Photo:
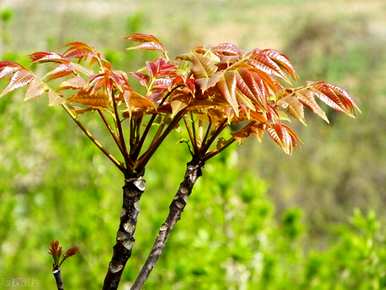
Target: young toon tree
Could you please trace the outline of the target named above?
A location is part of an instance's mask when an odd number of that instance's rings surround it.
[[[125,264],[131,255],[139,208],[138,203],[145,189],[145,181],[143,177],[146,165],[160,145],[171,131],[175,128],[186,111],[182,110],[172,116],[167,109],[168,98],[174,95],[185,95],[186,85],[184,79],[177,74],[177,67],[169,61],[167,54],[162,44],[153,36],[141,34],[132,34],[127,39],[139,43],[135,48],[160,51],[162,56],[155,60],[147,63],[145,67],[137,72],[128,74],[122,71],[114,70],[110,62],[99,52],[87,44],[79,42],[70,43],[65,53],[49,52],[36,52],[31,55],[32,63],[50,63],[54,68],[41,78],[20,64],[8,61],[0,61],[0,78],[9,77],[9,82],[0,97],[22,87],[28,86],[24,100],[34,99],[46,93],[48,94],[50,105],[61,105],[80,129],[122,173],[124,178],[122,209],[112,256],[104,282],[103,289],[117,289]],[[119,151],[120,159],[112,154],[112,148],[106,148],[86,127],[80,116],[85,113],[93,113],[107,132]],[[128,75],[138,80],[143,87],[141,91],[134,91],[129,83]],[[157,129],[152,128],[155,123],[159,124]]]
[[[293,118],[305,124],[304,113],[304,107],[308,108],[328,123],[327,116],[315,100],[318,99],[334,109],[353,117],[355,112],[360,110],[345,90],[322,81],[310,82],[303,86],[292,87],[291,80],[297,78],[293,67],[286,56],[277,51],[269,49],[254,49],[245,53],[233,44],[225,43],[211,48],[197,47],[190,53],[178,57],[176,62],[182,63],[189,62],[184,76],[196,85],[190,86],[190,95],[184,95],[184,99],[171,97],[170,102],[175,115],[181,110],[186,110],[183,119],[189,140],[188,144],[192,157],[191,161],[187,165],[184,177],[169,207],[169,212],[157,235],[152,248],[131,289],[134,290],[141,289],[165,247],[170,232],[180,218],[196,181],[201,175],[204,164],[236,141],[241,142],[252,134],[260,141],[266,132],[282,149],[285,153],[290,154],[299,141],[295,132],[285,122]]]
[[[240,141],[252,134],[260,139],[265,132],[289,155],[298,142],[295,132],[283,122],[283,113],[304,122],[303,106],[307,107],[327,121],[326,115],[316,102],[315,96],[337,110],[352,115],[357,107],[344,90],[323,82],[315,82],[292,89],[290,78],[296,78],[295,71],[285,56],[276,51],[255,49],[245,53],[232,44],[222,44],[212,48],[197,47],[192,53],[180,56],[173,62],[169,61],[165,47],[152,35],[134,34],[127,38],[140,43],[131,49],[147,49],[160,51],[162,56],[138,71],[130,74],[144,87],[143,92],[134,91],[130,86],[126,73],[114,70],[109,62],[99,52],[87,45],[79,42],[71,43],[64,54],[40,52],[31,55],[33,62],[53,62],[57,67],[41,79],[22,66],[11,62],[0,62],[0,77],[12,76],[2,95],[28,85],[26,99],[31,99],[48,92],[51,104],[60,104],[86,135],[124,174],[123,207],[112,258],[102,289],[117,289],[122,272],[131,252],[138,212],[138,202],[145,188],[143,177],[145,166],[164,139],[183,120],[189,140],[188,145],[193,158],[187,165],[185,176],[170,206],[168,217],[162,226],[151,251],[132,288],[140,290],[160,255],[170,232],[181,215],[188,198],[205,162],[218,154],[235,141]],[[122,162],[112,155],[85,127],[77,117],[84,112],[94,112],[105,127],[121,153]],[[58,79],[63,79],[56,89],[50,88],[46,82]],[[158,128],[150,132],[156,120],[159,124]]]
[[[65,261],[70,257],[75,255],[79,252],[79,248],[75,246],[72,247],[68,249],[63,253],[62,251],[62,247],[59,242],[60,241],[55,240],[50,243],[49,250],[49,254],[51,255],[53,262],[52,269],[52,273],[54,277],[56,284],[58,290],[64,290],[64,285],[63,280],[61,274],[61,267],[64,262]]]

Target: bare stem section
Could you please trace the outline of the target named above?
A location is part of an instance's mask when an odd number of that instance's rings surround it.
[[[52,273],[55,279],[56,285],[57,286],[57,290],[64,290],[64,285],[61,275],[61,271],[59,267],[57,268],[55,268]]]
[[[123,188],[123,199],[122,210],[120,218],[120,221],[116,236],[116,242],[113,248],[113,253],[104,282],[103,290],[115,290],[117,289],[124,269],[127,262],[131,255],[133,246],[135,241],[134,237],[137,221],[137,217],[139,213],[139,201],[145,189],[145,181],[141,175],[138,176],[128,177]]]
[[[197,180],[201,175],[201,170],[203,163],[199,161],[192,160],[192,161],[188,163],[185,173],[184,178],[177,191],[174,198],[169,207],[169,212],[166,219],[160,228],[159,232],[155,240],[152,248],[131,289],[134,290],[142,289],[144,284],[159,258],[163,251],[170,233],[179,219],[187,203],[188,198],[192,191],[193,187]]]

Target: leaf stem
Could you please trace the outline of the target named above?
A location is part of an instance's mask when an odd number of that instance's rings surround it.
[[[180,110],[182,111],[178,112],[160,136],[153,140],[152,144],[148,149],[148,150],[144,152],[142,156],[139,158],[138,165],[139,168],[143,168],[147,163],[151,157],[166,137],[177,125],[186,112],[185,110]]]
[[[104,124],[107,129],[118,147],[122,154],[123,156],[123,150],[119,141],[118,138],[109,124],[106,118],[103,113],[100,109],[97,109],[97,111]]]
[[[126,165],[127,169],[131,167],[131,163],[129,155],[127,149],[124,137],[122,126],[117,107],[117,103],[115,99],[114,93],[111,90],[111,96],[115,118],[115,122],[118,130],[118,133],[122,150],[123,150],[123,155]]]
[[[71,110],[66,106],[68,105],[63,104],[62,106],[72,119],[87,137],[96,145],[98,149],[100,149],[105,156],[111,160],[114,164],[121,172],[125,173],[125,168],[111,153],[106,150],[99,140],[98,140],[92,135],[90,131],[86,129],[83,125],[76,117]]]
[[[59,267],[55,267],[52,272],[53,275],[55,279],[57,290],[64,290],[64,285],[63,280],[61,275],[61,271]]]
[[[220,153],[224,150],[229,146],[235,142],[235,138],[233,137],[232,137],[226,141],[223,146],[218,149],[215,150],[211,152],[206,153],[204,159],[206,161],[211,158],[212,158]]]
[[[134,160],[137,158],[140,153],[140,152],[148,134],[156,117],[158,116],[158,112],[155,112],[152,116],[147,124],[143,133],[139,141],[135,146],[136,146],[134,151],[132,155]],[[182,86],[180,85],[179,85],[175,87],[168,92],[161,101],[158,106],[158,108],[163,105],[163,104],[166,100],[174,91],[180,87]]]
[[[194,152],[198,152],[198,149],[195,144],[192,132],[187,122],[185,117],[183,117],[183,119],[186,129],[187,130],[190,141],[193,146],[193,148]]]
[[[202,144],[201,150],[201,154],[204,155],[206,154],[212,144],[218,136],[226,127],[227,123],[227,119],[224,120],[224,121],[220,123],[220,124],[215,130],[211,136],[207,139],[205,143]]]

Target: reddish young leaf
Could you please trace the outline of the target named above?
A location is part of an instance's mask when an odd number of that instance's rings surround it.
[[[153,102],[151,100],[144,96],[136,92],[124,91],[123,96],[124,100],[127,107],[127,111],[130,113],[135,112],[140,112],[153,111],[155,110],[155,106]]]
[[[78,76],[75,77],[62,82],[59,87],[59,90],[69,90],[67,89],[78,90],[84,88],[86,85],[86,81],[82,78]]]
[[[110,102],[109,98],[106,94],[102,92],[98,92],[94,94],[90,94],[89,92],[81,90],[76,94],[67,99],[70,102],[88,106],[92,108],[105,108],[109,106]]]
[[[54,52],[36,52],[32,54],[31,53],[30,57],[33,62],[43,63],[47,62],[60,63],[69,63],[69,60],[67,59],[62,55],[58,53]]]
[[[139,45],[127,48],[128,49],[134,49],[153,50],[157,50],[163,52],[164,55],[165,53],[165,49],[161,42],[160,43],[159,39],[152,35],[148,34],[137,33],[133,33],[127,37],[127,39],[135,42],[139,42],[140,44]]]
[[[151,78],[147,75],[141,72],[131,72],[130,75],[134,77],[142,86],[146,86],[148,83],[150,79]]]
[[[298,139],[296,133],[286,125],[278,123],[274,123],[269,125],[266,130],[268,134],[283,150],[286,154],[291,154],[293,150],[293,149],[298,143]]]
[[[8,61],[1,61],[0,64],[0,79],[10,75],[21,69],[21,66],[15,63]]]
[[[72,247],[66,250],[65,255],[64,253],[64,258],[66,258],[76,255],[79,251],[79,247],[75,246],[73,247]]]
[[[177,67],[169,62],[168,62],[163,58],[159,58],[156,60],[151,62],[147,62],[146,64],[147,70],[150,76],[158,78],[159,77],[166,77],[164,76],[172,77],[176,76],[176,71]]]
[[[288,58],[288,57],[276,50],[270,49],[265,49],[261,51],[261,53],[267,56],[274,61],[290,76],[296,79],[297,77],[294,67],[293,67]]]
[[[51,71],[44,76],[44,80],[45,79],[48,81],[60,78],[73,74],[74,71],[71,65],[72,64],[61,64]]]
[[[222,95],[225,99],[230,105],[237,116],[238,116],[239,112],[239,105],[237,101],[236,94],[236,74],[232,71],[230,71],[225,73],[217,84],[217,87]]]
[[[313,91],[309,89],[304,89],[306,90],[299,90],[299,91],[295,93],[296,98],[304,105],[310,109],[310,110],[316,114],[326,122],[329,123],[329,121],[325,112],[323,111],[315,100]]]
[[[14,73],[10,80],[10,81],[7,86],[3,91],[0,96],[1,97],[17,89],[25,86],[29,84],[35,78],[33,74],[28,71],[24,69],[20,69],[15,72]]]
[[[211,51],[219,57],[221,63],[226,63],[228,64],[233,63],[239,60],[242,54],[242,51],[235,45],[231,43],[222,43],[218,45],[211,48]]]
[[[285,110],[292,116],[296,119],[300,121],[301,123],[305,124],[304,115],[304,107],[303,105],[295,95],[291,95],[280,99],[277,103],[278,107],[279,106]]]

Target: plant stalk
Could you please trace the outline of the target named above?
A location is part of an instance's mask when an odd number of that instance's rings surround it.
[[[135,281],[130,290],[138,290],[142,288],[148,277],[162,253],[166,245],[170,233],[179,219],[187,203],[189,195],[191,194],[193,187],[199,177],[202,175],[201,170],[204,165],[202,161],[193,159],[193,160],[187,164],[184,178],[174,198],[169,207],[169,212],[167,217],[161,227],[150,252]]]
[[[142,174],[126,177],[125,183],[123,187],[123,200],[122,209],[119,226],[117,231],[116,242],[113,248],[113,253],[105,278],[103,286],[103,290],[117,290],[123,271],[127,262],[131,255],[133,246],[135,241],[134,237],[137,221],[137,217],[139,213],[139,201],[145,189],[145,181]]]
[[[55,279],[56,284],[57,288],[57,290],[64,290],[64,285],[61,275],[61,271],[59,267],[57,267],[53,269],[52,273]]]
[[[90,131],[86,129],[82,123],[76,118],[71,110],[65,105],[61,105],[64,109],[76,124],[81,130],[97,147],[106,157],[112,161],[115,166],[123,173],[125,169],[121,162],[116,159],[111,153],[107,151],[100,141],[95,138],[91,133]]]

